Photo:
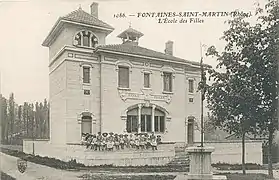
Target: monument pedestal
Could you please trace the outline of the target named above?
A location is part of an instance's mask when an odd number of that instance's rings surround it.
[[[225,180],[227,179],[226,176],[221,176],[213,175],[212,171],[211,162],[211,155],[214,150],[214,148],[212,147],[190,147],[185,150],[189,153],[190,165],[190,173],[189,171],[188,175],[181,175],[176,177],[175,180],[213,180],[217,179],[221,180]]]

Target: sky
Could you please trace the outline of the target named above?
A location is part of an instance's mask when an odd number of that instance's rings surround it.
[[[1,83],[0,91],[4,97],[8,97],[12,91],[15,95],[15,99],[17,103],[43,101],[44,98],[48,98],[49,91],[48,48],[41,45],[58,18],[80,8],[90,13],[90,5],[94,0],[32,0],[0,1],[0,64]],[[145,34],[139,41],[139,45],[157,51],[164,52],[165,44],[168,40],[174,41],[174,56],[190,60],[199,62],[201,55],[200,42],[208,46],[214,45],[221,50],[224,46],[224,42],[220,40],[222,33],[229,27],[223,22],[230,17],[203,18],[204,23],[171,23],[167,24],[159,23],[157,18],[146,18],[128,15],[147,12],[173,12],[196,11],[200,12],[207,11],[229,12],[238,9],[245,12],[253,11],[255,2],[264,2],[264,0],[170,0],[166,1],[160,0],[95,0],[99,5],[99,18],[115,28],[113,32],[107,36],[106,44],[117,44],[122,42],[116,36],[129,27],[129,23],[135,29]],[[204,62],[214,67],[218,63],[213,59],[205,58]],[[115,18],[113,14],[125,13],[126,18]]]

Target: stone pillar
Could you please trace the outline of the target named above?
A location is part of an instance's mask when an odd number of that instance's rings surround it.
[[[140,103],[138,106],[138,133],[141,133],[141,110],[142,106]]]
[[[214,150],[214,148],[212,147],[191,147],[186,149],[186,150],[189,154],[190,162],[190,171],[188,175],[188,176],[192,177],[207,178],[212,177],[211,160],[211,154]]]
[[[179,175],[174,179],[177,180],[204,180],[202,179],[211,180],[217,179],[220,180],[227,180],[226,176],[220,175],[213,175],[211,165],[211,155],[214,150],[214,148],[212,147],[190,147],[185,150],[188,152],[190,160],[190,170],[188,174],[189,175]]]
[[[155,111],[156,105],[152,105],[152,110],[151,123],[151,132],[155,132],[154,125],[155,127],[154,121],[155,115]]]

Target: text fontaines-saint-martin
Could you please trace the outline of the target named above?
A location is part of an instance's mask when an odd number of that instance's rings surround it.
[[[246,16],[250,17],[252,15],[251,12],[235,11],[229,12],[205,11],[201,12],[195,11],[187,11],[183,12],[138,12],[136,15],[136,17],[141,18],[158,18],[183,17],[224,17],[233,16],[231,17],[240,16]]]

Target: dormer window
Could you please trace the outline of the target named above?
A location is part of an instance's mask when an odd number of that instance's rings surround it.
[[[81,31],[75,35],[74,41],[74,45],[77,46],[86,47],[90,47],[94,48],[96,47],[98,43],[98,39],[97,38],[92,32],[88,31]]]

